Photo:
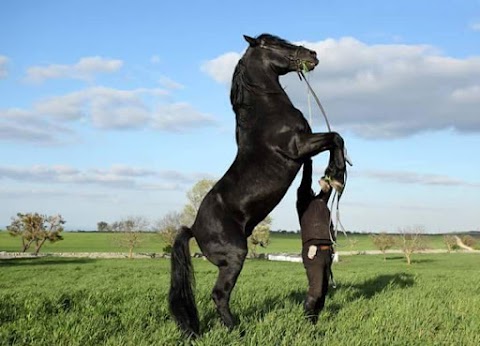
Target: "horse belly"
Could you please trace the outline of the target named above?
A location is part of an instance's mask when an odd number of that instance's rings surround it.
[[[228,195],[228,200],[233,201],[237,200],[237,205],[243,212],[247,220],[260,218],[259,222],[265,218],[283,198],[294,179],[300,167],[296,163],[292,165],[287,165],[283,162],[278,162],[278,160],[272,160],[267,164],[269,160],[265,160],[259,165],[241,169],[242,173],[238,175],[238,180],[231,191]]]

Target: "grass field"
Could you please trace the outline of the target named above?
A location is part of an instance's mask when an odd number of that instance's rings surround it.
[[[41,252],[126,252],[127,250],[118,245],[115,240],[116,234],[112,233],[88,232],[63,232],[64,240],[53,244],[45,243]],[[300,234],[286,234],[271,232],[271,242],[267,248],[258,247],[258,253],[300,253]],[[374,250],[375,248],[370,236],[366,234],[354,234],[347,237],[339,233],[337,251],[355,251]],[[142,242],[135,252],[152,252],[161,253],[164,246],[159,236],[153,233],[144,233]],[[0,231],[0,251],[19,251],[21,246],[21,239],[12,237],[5,231]],[[427,243],[427,247],[435,249],[445,249],[442,235],[426,235]],[[192,246],[192,252],[199,252],[198,247]],[[480,248],[480,241],[477,241],[477,248]]]
[[[239,319],[238,327],[229,333],[220,323],[209,295],[216,276],[216,268],[207,261],[193,259],[197,279],[196,297],[204,334],[191,344],[198,345],[430,345],[480,345],[480,275],[478,254],[457,254],[415,255],[411,266],[407,266],[401,257],[391,255],[385,263],[381,256],[347,256],[333,266],[338,287],[330,292],[318,325],[314,326],[305,321],[302,314],[302,302],[306,286],[306,278],[302,264],[247,260],[232,296],[232,309]],[[0,345],[173,345],[186,344],[168,314],[166,300],[169,282],[169,261],[164,259],[132,260],[123,259],[111,260],[49,258],[0,260]]]

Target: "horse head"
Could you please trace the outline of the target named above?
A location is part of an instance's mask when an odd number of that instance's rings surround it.
[[[279,37],[268,34],[263,34],[255,38],[245,35],[244,36],[245,40],[250,44],[246,54],[253,56],[264,63],[268,67],[274,70],[279,75],[283,75],[287,73],[306,69],[309,71],[313,70],[319,62],[315,51],[306,48],[302,46],[295,45]]]

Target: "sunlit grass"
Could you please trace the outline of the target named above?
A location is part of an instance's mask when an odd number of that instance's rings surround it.
[[[407,266],[402,257],[390,255],[385,263],[381,256],[357,256],[343,257],[341,262],[333,266],[338,287],[329,294],[325,309],[318,324],[314,326],[303,319],[302,302],[306,288],[306,278],[302,264],[247,260],[232,297],[231,308],[239,319],[239,325],[232,331],[226,330],[219,321],[210,297],[210,292],[216,277],[216,268],[208,262],[200,259],[193,259],[197,278],[196,298],[199,309],[203,333],[193,344],[198,345],[309,345],[326,344],[351,345],[480,345],[480,293],[478,289],[480,256],[476,254],[440,254],[436,255],[414,255],[412,266]],[[166,300],[169,282],[169,261],[164,259],[132,260],[110,260],[40,258],[36,259],[0,260],[0,345],[178,345],[185,341],[169,316]]]

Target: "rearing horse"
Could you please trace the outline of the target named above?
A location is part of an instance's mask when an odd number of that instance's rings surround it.
[[[171,286],[169,296],[170,310],[181,329],[191,335],[199,335],[199,320],[192,287],[194,278],[190,256],[189,239],[194,237],[206,258],[219,268],[219,274],[211,295],[224,324],[231,328],[235,325],[229,306],[230,297],[247,254],[247,239],[257,224],[263,220],[283,198],[305,159],[324,151],[330,151],[330,159],[326,173],[340,184],[344,183],[345,164],[343,139],[336,133],[312,133],[311,128],[301,112],[295,108],[279,82],[279,76],[305,68],[313,70],[318,63],[315,52],[268,34],[263,34],[255,38],[243,36],[250,45],[236,66],[233,77],[230,98],[236,117],[236,138],[238,149],[234,162],[223,176],[207,194],[201,204],[192,228],[182,227],[174,243],[171,260]]]

